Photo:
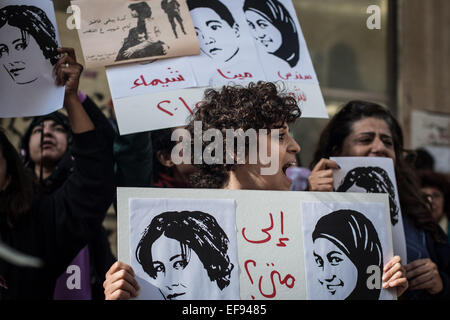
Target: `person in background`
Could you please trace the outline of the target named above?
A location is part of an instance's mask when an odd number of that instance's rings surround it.
[[[167,128],[156,130],[126,135],[116,137],[114,144],[115,169],[118,186],[125,187],[134,187],[189,188],[189,175],[196,170],[195,167],[189,164],[183,164],[176,165],[171,158],[171,152],[177,142],[171,140],[172,133],[175,128]]]
[[[76,255],[95,235],[102,223],[105,214],[112,201],[114,193],[114,184],[112,146],[112,137],[96,126],[93,120],[81,104],[77,95],[79,80],[83,68],[76,60],[74,50],[70,48],[59,48],[57,52],[63,55],[54,66],[56,84],[65,86],[64,106],[67,112],[72,134],[72,154],[75,160],[74,170],[60,187],[50,192],[39,184],[34,173],[24,166],[19,155],[3,133],[0,133],[0,232],[2,241],[7,245],[25,254],[38,258],[43,261],[43,266],[39,268],[22,267],[0,260],[0,277],[2,281],[0,288],[0,299],[52,299],[57,279],[67,268]]]
[[[416,176],[411,168],[405,160],[402,130],[397,121],[387,109],[375,103],[354,100],[349,102],[336,113],[321,133],[317,148],[311,164],[312,172],[308,179],[308,191],[334,191],[333,170],[339,170],[337,163],[327,158],[331,156],[347,156],[390,157],[394,163],[401,209],[405,231],[408,261],[405,267],[407,277],[409,281],[409,288],[402,297],[406,299],[448,299],[450,295],[450,248],[443,232],[436,223],[432,220],[428,205],[420,193],[420,188]]]
[[[450,215],[450,183],[448,178],[442,174],[430,171],[425,171],[419,171],[419,175],[421,190],[424,194],[431,205],[432,217],[441,227],[448,236],[450,229],[448,222]]]
[[[67,116],[61,112],[56,111],[50,114],[33,118],[21,141],[21,154],[26,167],[31,169],[39,181],[45,193],[50,194],[62,186],[75,169],[75,160],[71,152],[72,134],[69,120]],[[66,284],[67,279],[72,273],[64,272],[58,280],[54,295],[54,299],[104,299],[103,290],[101,290],[105,270],[113,263],[115,259],[111,251],[105,230],[101,225],[95,237],[90,244],[81,250],[70,266],[78,266],[84,283],[80,286],[91,290],[69,289]],[[87,114],[89,115],[97,129],[111,142],[115,134],[113,129],[106,118],[95,103],[90,98],[79,91],[78,98]]]

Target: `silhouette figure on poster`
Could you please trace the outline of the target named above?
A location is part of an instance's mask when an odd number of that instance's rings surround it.
[[[179,299],[209,299],[212,292],[218,292],[227,287],[230,283],[231,272],[234,267],[228,255],[229,238],[212,215],[198,211],[171,211],[162,213],[154,217],[144,233],[135,251],[137,261],[141,264],[144,271],[155,281],[151,283],[156,286],[166,300]],[[205,284],[205,279],[208,287],[207,289],[199,283]]]
[[[255,41],[259,47],[266,52],[275,56],[285,61],[292,68],[296,66],[300,57],[300,52],[299,35],[294,20],[286,8],[277,0],[246,0],[243,9],[249,26]]]
[[[218,0],[186,0],[193,20],[196,33],[200,43],[200,49],[205,55],[220,62],[226,62],[230,61],[238,54],[239,50],[238,38],[240,37],[239,26],[235,21],[230,11],[223,3]]]
[[[0,8],[0,62],[3,68],[15,84],[24,85],[35,83],[42,74],[46,74],[51,66],[56,64],[58,58],[56,34],[55,28],[43,10],[35,6],[17,5],[11,5]],[[42,53],[42,62],[38,60]]]
[[[178,35],[176,31],[176,21],[177,21],[183,33],[186,35],[183,24],[183,21],[180,15],[180,8],[179,10],[180,5],[177,0],[162,0],[161,5],[162,9],[164,10],[167,15],[172,28],[174,34],[177,39]]]
[[[392,226],[395,225],[399,222],[399,208],[396,201],[395,194],[395,190],[394,186],[385,170],[379,167],[357,167],[348,172],[336,191],[339,192],[345,192],[354,185],[363,188],[368,193],[387,193],[389,198],[390,216]]]
[[[131,11],[132,18],[137,18],[137,26],[129,30],[128,37],[124,39],[124,42],[115,60],[117,61],[165,55],[167,47],[165,43],[159,40],[154,42],[146,25],[146,19],[151,18],[152,12],[150,6],[145,2],[131,3],[128,7]]]
[[[376,286],[372,287],[368,285],[368,279],[372,276],[369,267],[374,266],[380,269],[380,284],[383,267],[383,256],[381,244],[376,230],[371,221],[361,213],[353,210],[338,210],[326,215],[319,219],[312,234],[313,245],[314,269],[315,278],[311,280],[322,288],[322,294],[312,298],[316,299],[375,300],[379,299],[381,288]]]

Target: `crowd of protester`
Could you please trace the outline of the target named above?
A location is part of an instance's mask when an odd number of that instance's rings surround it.
[[[389,110],[377,104],[364,101],[350,101],[335,114],[322,132],[310,168],[299,168],[297,160],[301,142],[294,139],[288,130],[302,114],[295,99],[283,92],[276,84],[268,82],[251,83],[247,86],[226,86],[205,91],[204,99],[184,129],[194,136],[194,121],[201,121],[203,133],[211,127],[223,131],[230,128],[246,130],[251,129],[279,129],[278,154],[279,168],[273,175],[260,175],[262,163],[209,164],[205,162],[190,164],[177,164],[171,156],[176,142],[171,139],[173,128],[120,136],[91,99],[80,92],[78,88],[82,67],[76,60],[73,49],[58,49],[63,56],[55,65],[58,85],[65,85],[64,107],[68,116],[60,112],[34,118],[23,137],[20,154],[9,141],[4,132],[0,130],[0,229],[1,243],[20,252],[40,259],[44,265],[38,268],[17,265],[0,257],[0,299],[128,299],[139,295],[139,288],[132,267],[114,258],[105,230],[102,225],[106,212],[115,202],[116,187],[203,188],[242,190],[299,190],[333,192],[333,171],[340,167],[329,157],[337,156],[390,157],[394,163],[406,240],[408,262],[396,255],[384,265],[383,288],[394,287],[400,299],[450,299],[450,248],[448,239],[449,191],[448,177],[433,171],[433,167],[418,168],[417,153],[405,151],[402,129]],[[69,265],[78,265],[84,275],[83,292],[64,289],[68,277],[66,271]],[[223,158],[230,155],[223,138]],[[231,157],[238,158],[236,148]],[[203,142],[202,151],[208,146]]]

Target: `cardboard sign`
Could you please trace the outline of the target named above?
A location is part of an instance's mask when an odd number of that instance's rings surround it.
[[[88,0],[75,0],[70,3],[79,7],[81,13],[81,27],[78,31],[83,53],[87,68],[155,59],[197,54],[199,53],[199,46],[186,4],[184,0],[141,1],[103,0],[92,1]]]

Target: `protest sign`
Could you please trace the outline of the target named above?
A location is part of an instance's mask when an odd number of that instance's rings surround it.
[[[53,74],[53,67],[59,59],[57,49],[60,45],[55,15],[52,0],[6,0],[0,2],[0,18],[3,23],[0,27],[0,61],[2,65],[0,76],[0,95],[2,99],[2,106],[0,110],[0,117],[5,118],[34,116],[48,114],[63,107],[65,88],[56,86]]]
[[[73,0],[72,5],[80,7],[81,17],[81,27],[78,31],[84,57],[87,68],[155,59],[197,54],[199,53],[199,46],[188,10],[184,0],[143,1],[101,0],[92,1],[88,0]]]
[[[307,291],[307,283],[317,282],[314,273],[308,278],[306,270],[315,260],[307,261],[310,256],[305,250],[311,240],[303,240],[310,236],[303,229],[311,230],[311,225],[316,223],[317,212],[313,212],[317,206],[328,207],[330,211],[320,210],[321,215],[337,209],[359,210],[373,222],[382,245],[382,253],[384,264],[392,257],[392,243],[389,226],[388,197],[382,194],[331,193],[236,190],[206,189],[134,188],[118,188],[118,257],[120,261],[131,264],[135,258],[137,241],[145,235],[139,232],[160,214],[164,215],[171,211],[200,211],[214,216],[229,240],[228,256],[233,264],[233,240],[236,236],[238,261],[239,275],[239,285],[240,299],[248,300],[271,299],[309,299]],[[373,281],[372,286],[379,294],[372,299],[394,299],[396,291],[381,289],[382,270],[371,271]],[[140,286],[158,297],[158,290],[148,281]],[[151,300],[151,294],[142,293],[142,289],[140,294]],[[171,298],[180,299],[186,298],[186,294]],[[154,232],[154,237],[159,239],[159,235]],[[231,227],[235,222],[235,232]],[[138,219],[132,217],[136,212]],[[368,275],[361,273],[361,278]],[[138,281],[142,280],[138,273]],[[215,215],[216,211],[222,214]]]
[[[259,1],[255,4],[248,0],[222,0],[200,1],[189,0],[187,2],[200,45],[200,54],[181,58],[156,61],[149,65],[140,65],[117,67],[107,67],[107,75],[113,97],[120,134],[127,134],[135,132],[186,125],[189,114],[188,109],[181,109],[184,113],[177,121],[168,113],[164,114],[157,111],[161,101],[173,101],[182,98],[192,111],[202,99],[205,88],[219,88],[224,85],[246,85],[250,82],[265,81],[277,82],[282,90],[296,99],[304,117],[328,118],[325,105],[307,47],[291,0],[269,0]],[[254,23],[264,23],[271,27],[260,34]],[[159,121],[151,121],[143,126],[142,120],[156,117]],[[270,7],[274,16],[265,16]],[[196,99],[191,100],[194,95]]]
[[[394,250],[394,254],[400,256],[404,262],[407,261],[406,243],[402,216],[394,167],[392,159],[383,157],[330,157],[330,160],[336,161],[341,168],[333,171],[334,187],[337,192],[355,192],[378,193],[385,193],[389,196],[390,217],[392,232]]]

